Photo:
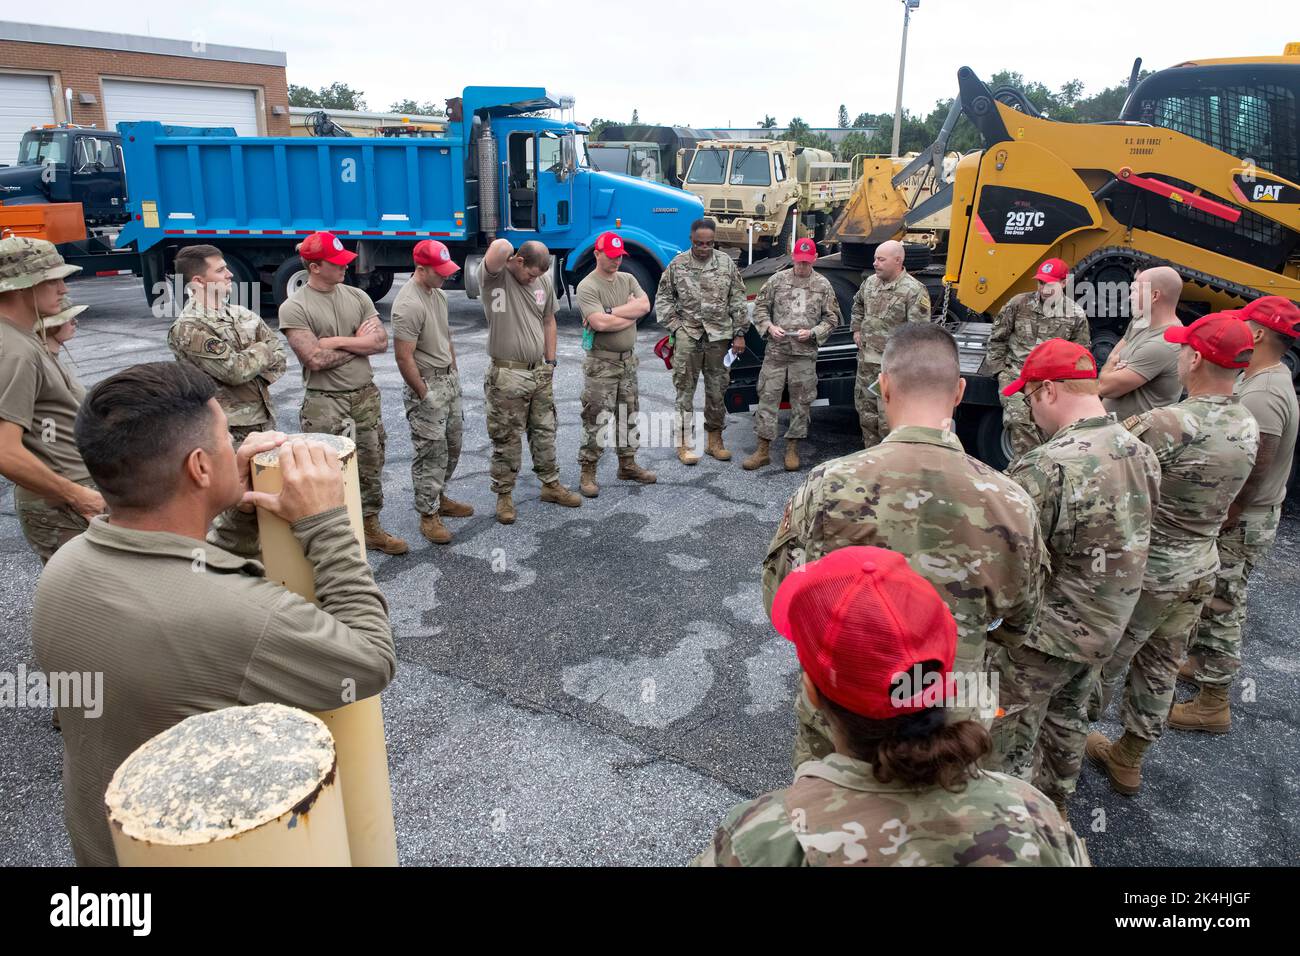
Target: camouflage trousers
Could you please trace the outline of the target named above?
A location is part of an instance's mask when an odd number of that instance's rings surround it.
[[[999,398],[1003,409],[1002,420],[1012,451],[1012,460],[1018,458],[1042,443],[1042,436],[1032,418],[1031,412],[1022,392],[1009,396],[1002,395],[1001,390],[1015,380],[1015,376],[1003,372],[998,378],[999,386]]]
[[[1206,601],[1187,650],[1201,659],[1194,679],[1200,684],[1231,685],[1240,668],[1244,626],[1247,615],[1247,589],[1249,577],[1255,565],[1271,550],[1279,525],[1280,505],[1270,509],[1244,512],[1235,526],[1221,533],[1217,542],[1221,567],[1216,575],[1213,595]]]
[[[1208,576],[1196,580],[1177,590],[1163,591],[1143,591],[1114,653],[1102,668],[1100,685],[1093,695],[1099,713],[1105,710],[1123,682],[1125,689],[1121,717],[1126,731],[1149,741],[1157,740],[1163,732],[1173,700],[1177,674],[1185,655],[1188,638],[1200,615],[1203,605],[1213,592],[1215,578]]]
[[[89,521],[69,505],[54,504],[20,486],[14,485],[15,512],[22,532],[30,547],[45,564],[59,548],[87,529]],[[96,487],[87,479],[79,483],[90,488]]]
[[[1088,730],[1087,705],[1101,672],[1096,664],[1059,658],[1025,646],[1012,648],[991,644],[989,662],[998,674],[999,705],[1003,714],[995,719],[991,730],[993,749],[988,768],[1016,776],[1031,783],[1059,804],[1074,792],[1080,770]]]
[[[597,463],[607,446],[616,446],[618,458],[633,457],[641,443],[636,420],[639,408],[638,359],[631,351],[623,353],[594,349],[587,353],[583,365],[584,385],[581,398],[582,414],[582,438],[577,460],[582,463]]]
[[[783,350],[775,350],[770,345],[765,353],[758,380],[758,408],[755,415],[755,430],[757,437],[771,441],[777,437],[778,412],[783,392],[788,386],[791,415],[785,439],[803,439],[807,437],[812,402],[816,400],[818,388],[815,356],[793,355]]]
[[[725,426],[725,393],[730,381],[730,371],[724,364],[724,358],[731,346],[731,339],[706,342],[703,337],[697,341],[681,332],[674,334],[674,346],[672,375],[677,397],[676,406],[680,418],[683,438],[689,443],[694,419],[694,394],[702,373],[704,380],[705,398],[704,419],[706,431],[721,431]]]
[[[486,405],[487,432],[493,444],[490,472],[493,493],[507,494],[513,490],[521,464],[523,436],[526,432],[535,474],[544,485],[559,479],[555,447],[558,419],[553,396],[553,368],[545,363],[534,369],[507,368],[492,362],[487,369],[484,382]]]
[[[421,400],[409,386],[403,386],[403,401],[414,450],[411,468],[415,510],[423,515],[437,515],[440,505],[440,496],[454,474],[462,448],[463,416],[458,373],[454,369],[442,374],[428,374],[422,378],[427,388],[425,398]]]
[[[360,389],[345,391],[306,390],[300,412],[301,431],[341,435],[351,438],[356,444],[359,481],[363,516],[368,517],[379,514],[383,506],[382,476],[385,459],[386,433],[383,424],[380,390],[372,383]]]
[[[869,389],[881,373],[881,366],[875,363],[865,362],[859,357],[855,379],[854,402],[859,418],[864,447],[869,448],[880,443],[889,431],[885,414],[883,398],[872,394]]]
[[[215,516],[208,537],[208,542],[236,554],[251,556],[260,554],[260,542],[255,531],[251,534],[243,530],[247,525],[235,517],[236,509],[230,509]],[[234,450],[237,452],[249,434],[261,431],[273,431],[277,427],[274,419],[265,422],[240,426],[233,425],[228,428]]]

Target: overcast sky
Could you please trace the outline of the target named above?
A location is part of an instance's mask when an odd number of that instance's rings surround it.
[[[812,126],[834,126],[840,102],[851,114],[893,110],[903,18],[901,0],[748,0],[550,3],[545,0],[435,3],[347,2],[340,0],[224,0],[218,4],[65,0],[57,4],[7,10],[4,16],[56,25],[279,50],[287,53],[289,82],[315,88],[337,80],[364,91],[370,109],[382,110],[400,98],[441,101],[469,85],[538,85],[577,96],[576,118],[585,122],[597,116],[627,121],[636,107],[643,122],[711,127],[756,125],[766,113],[785,123],[796,114]],[[1300,41],[1300,5],[1288,0],[1261,0],[1233,5],[1205,0],[922,0],[909,32],[904,108],[925,113],[956,92],[956,69],[967,64],[985,79],[998,69],[1012,69],[1055,88],[1077,77],[1091,93],[1126,80],[1135,56],[1154,69],[1197,58],[1280,54],[1286,41]]]

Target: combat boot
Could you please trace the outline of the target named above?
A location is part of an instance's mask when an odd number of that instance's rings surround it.
[[[446,544],[452,540],[452,534],[442,523],[438,514],[421,515],[420,530],[423,537],[435,544]]]
[[[784,462],[784,466],[787,471],[795,471],[799,469],[801,465],[797,450],[798,440],[786,438],[786,444]]]
[[[732,457],[732,452],[726,449],[723,444],[721,430],[706,430],[707,438],[707,442],[706,453],[720,461],[729,461]]]
[[[1177,679],[1190,683],[1195,683],[1195,674],[1198,668],[1203,665],[1203,661],[1198,654],[1189,654],[1187,658],[1180,667],[1177,673]]]
[[[770,463],[770,440],[758,438],[756,451],[742,462],[742,467],[746,470],[754,470]]]
[[[1230,732],[1231,724],[1229,685],[1202,684],[1197,695],[1184,703],[1176,703],[1171,710],[1168,720],[1168,726],[1180,730],[1224,734]]]
[[[581,466],[581,472],[579,490],[583,496],[590,498],[597,497],[600,489],[596,481],[596,462],[584,462]]]
[[[580,507],[582,501],[581,497],[568,489],[557,480],[543,485],[540,497],[542,501],[558,504],[567,507]]]
[[[619,466],[616,478],[620,480],[634,481],[643,484],[650,484],[658,482],[656,473],[647,470],[638,465],[634,457],[627,457],[619,459]]]
[[[496,518],[498,522],[506,525],[513,524],[516,519],[516,512],[511,493],[507,492],[498,494],[496,508]]]
[[[1093,731],[1089,734],[1085,743],[1085,753],[1092,762],[1106,771],[1112,787],[1115,791],[1125,795],[1133,795],[1139,792],[1141,781],[1141,760],[1151,742],[1126,732],[1121,738],[1113,743],[1101,733]]]
[[[365,545],[369,549],[377,550],[390,555],[399,555],[407,553],[409,549],[407,544],[404,540],[391,535],[380,525],[379,515],[364,516],[363,525]]]
[[[442,493],[440,500],[438,514],[444,517],[468,517],[473,516],[474,510],[472,506],[454,500]]]
[[[687,441],[684,439],[677,449],[677,456],[679,461],[684,465],[693,466],[699,463],[700,457],[692,452]]]

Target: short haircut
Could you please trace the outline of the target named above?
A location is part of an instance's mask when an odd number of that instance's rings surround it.
[[[1055,382],[1058,388],[1068,393],[1083,395],[1099,395],[1099,381],[1095,379],[1079,379],[1059,380]]]
[[[522,260],[526,267],[531,268],[549,269],[551,264],[551,254],[544,243],[534,240],[525,241],[519,248],[517,254]]]
[[[111,508],[142,509],[168,501],[173,496],[185,457],[197,446],[211,450],[213,413],[208,403],[217,392],[212,378],[188,365],[175,362],[157,362],[132,366],[98,383],[88,393],[77,416],[74,433],[77,446],[92,479]]]
[[[931,323],[907,322],[892,333],[887,342],[882,359],[882,371],[889,374],[892,386],[901,393],[940,391],[946,393],[956,389],[960,376],[960,366],[957,345],[952,335],[940,325]]]
[[[216,247],[211,245],[202,244],[183,247],[176,255],[174,261],[174,270],[182,276],[183,283],[187,285],[196,277],[206,272],[208,268],[207,259],[211,257],[224,257],[224,253]]]
[[[692,235],[697,231],[701,229],[706,229],[716,232],[716,225],[715,221],[709,218],[701,218],[692,222],[690,228],[690,234]]]
[[[1252,330],[1259,329],[1263,331],[1263,341],[1267,342],[1270,349],[1285,355],[1293,345],[1297,344],[1300,340],[1286,335],[1271,328],[1247,319],[1247,324]]]

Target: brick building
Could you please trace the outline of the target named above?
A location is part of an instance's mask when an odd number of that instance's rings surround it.
[[[199,40],[177,40],[0,21],[0,164],[15,162],[20,135],[34,125],[65,122],[109,128],[124,120],[152,120],[190,126],[233,126],[240,135],[288,135],[290,130],[285,53],[212,44]],[[67,111],[70,90],[71,116]]]

